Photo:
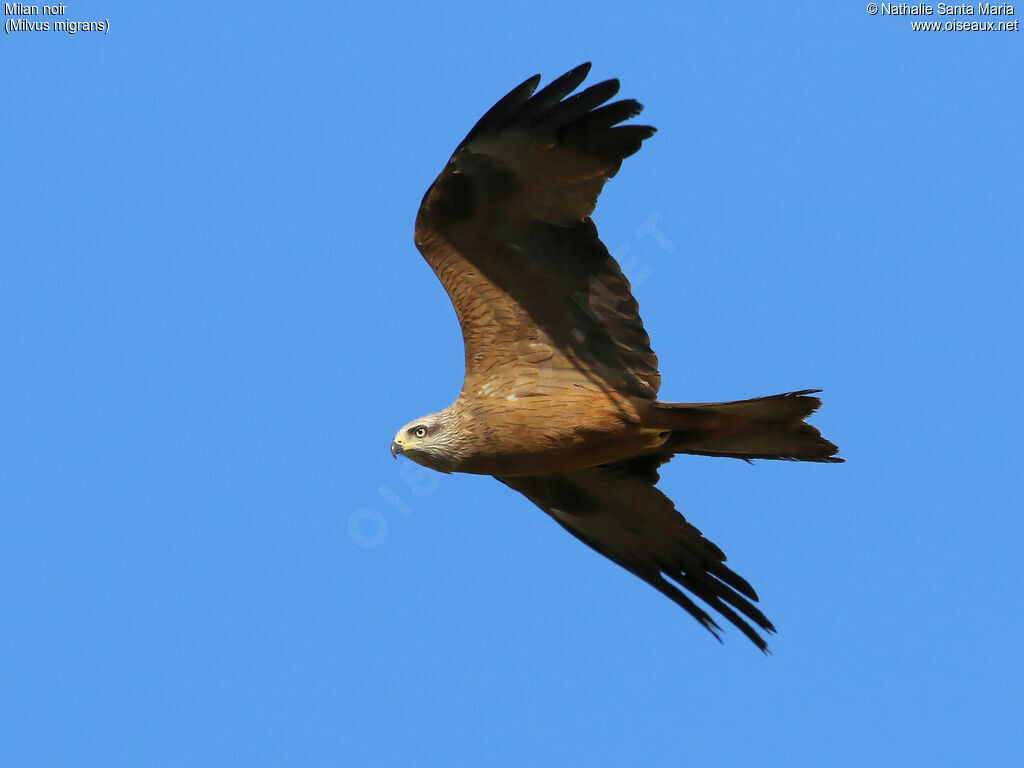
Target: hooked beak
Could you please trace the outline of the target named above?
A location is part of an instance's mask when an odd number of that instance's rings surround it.
[[[391,453],[396,460],[399,454],[403,453],[404,449],[402,445],[397,442],[393,441],[391,445]]]

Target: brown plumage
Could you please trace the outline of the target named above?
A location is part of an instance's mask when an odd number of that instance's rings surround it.
[[[718,626],[687,592],[732,622],[763,650],[766,643],[750,623],[769,633],[774,627],[753,604],[758,598],[748,583],[724,565],[725,555],[677,512],[670,500],[655,488],[659,467],[678,453],[839,463],[837,448],[803,420],[821,405],[811,390],[729,403],[683,404],[658,402],[661,377],[628,282],[599,238],[591,216],[603,185],[655,130],[647,125],[620,125],[643,109],[634,99],[607,103],[619,90],[618,80],[604,81],[574,94],[591,67],[584,63],[536,92],[539,75],[515,88],[484,115],[465,138],[424,197],[416,222],[415,242],[449,294],[462,327],[465,349],[465,381],[457,401],[441,412],[413,421],[397,433],[391,449],[438,471],[490,474],[533,501],[576,537],[666,594],[717,636]]]

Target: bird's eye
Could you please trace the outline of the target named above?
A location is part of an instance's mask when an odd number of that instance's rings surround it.
[[[424,438],[427,433],[426,427],[421,426],[414,429],[413,433],[415,437],[420,438]]]

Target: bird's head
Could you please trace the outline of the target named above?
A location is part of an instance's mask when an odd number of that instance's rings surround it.
[[[391,446],[392,455],[396,457],[400,454],[423,466],[446,473],[454,471],[459,460],[457,427],[453,422],[453,417],[446,411],[416,419],[400,429],[393,439]]]

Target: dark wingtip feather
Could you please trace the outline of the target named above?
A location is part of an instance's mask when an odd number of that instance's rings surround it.
[[[633,571],[645,581],[682,608],[721,643],[723,642],[720,634],[721,628],[706,611],[701,608],[679,589],[659,574],[655,576],[647,575]]]
[[[541,80],[541,74],[536,74],[521,83],[510,91],[495,104],[480,118],[467,135],[460,146],[464,145],[475,136],[483,132],[497,132],[511,120],[515,118],[534,93]]]
[[[577,88],[585,79],[590,70],[590,63],[584,63],[553,80],[533,95],[523,109],[515,116],[515,123],[530,123],[536,118],[542,117],[548,113]]]
[[[559,131],[599,107],[617,94],[620,86],[618,79],[613,79],[598,83],[570,96],[554,107],[542,120],[538,121],[538,127],[543,130]]]
[[[616,125],[640,114],[643,110],[643,105],[635,99],[625,99],[593,109],[566,127],[567,131],[582,134],[600,129],[609,129]]]
[[[666,573],[671,579],[696,596],[724,617],[763,651],[768,644],[747,621],[752,621],[763,631],[771,633],[775,631],[773,625],[762,612],[737,593],[730,591],[726,585],[698,572],[692,573],[670,571]]]
[[[644,107],[632,98],[605,105],[619,90],[619,81],[615,79],[606,80],[574,94],[591,71],[591,62],[584,62],[550,82],[539,91],[540,75],[532,76],[511,91],[481,117],[460,145],[460,148],[482,133],[496,134],[512,125],[528,127],[530,131],[553,130],[560,141],[568,141],[605,159],[609,165],[607,178],[613,176],[622,160],[638,151],[645,140],[654,134],[655,130],[652,126],[618,125],[639,114]]]
[[[589,75],[592,67],[592,62],[586,61],[578,65],[568,72],[565,76],[571,76],[574,78],[578,76],[578,81],[581,82]]]
[[[710,562],[707,568],[708,572],[735,590],[749,599],[756,602],[759,600],[756,592],[746,579],[737,574],[722,562]],[[724,560],[724,554],[719,560]]]

